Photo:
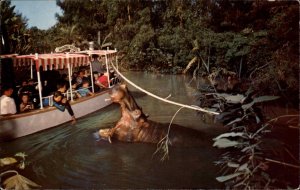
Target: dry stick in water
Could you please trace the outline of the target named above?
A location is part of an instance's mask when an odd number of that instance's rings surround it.
[[[265,160],[271,162],[283,165],[295,168],[300,169],[300,166],[287,163],[275,160],[267,158],[265,158]]]
[[[168,127],[168,130],[166,136],[164,137],[158,142],[156,151],[153,153],[153,157],[156,153],[161,152],[163,153],[162,159],[161,157],[161,161],[165,161],[164,160],[169,158],[169,152],[168,145],[171,144],[169,138],[170,129],[174,119],[181,109],[185,108],[184,107],[180,107],[182,108],[179,108],[173,116]]]

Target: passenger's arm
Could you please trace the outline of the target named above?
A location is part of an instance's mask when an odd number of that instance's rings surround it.
[[[58,109],[63,112],[65,111],[65,106],[57,103],[58,102],[53,102],[53,105]]]

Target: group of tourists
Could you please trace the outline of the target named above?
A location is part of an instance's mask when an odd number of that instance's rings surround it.
[[[108,74],[106,67],[101,65],[97,58],[99,57],[94,54],[92,65],[92,73],[88,72],[91,70],[82,66],[78,72],[73,72],[71,79],[71,86],[69,89],[70,83],[67,73],[60,74],[58,70],[49,70],[41,72],[41,87],[43,97],[53,97],[53,101],[51,104],[49,98],[43,98],[43,106],[54,106],[61,111],[67,110],[74,123],[76,120],[73,111],[69,103],[69,100],[71,96],[71,87],[72,89],[73,100],[79,98],[89,96],[94,96],[94,93],[101,91],[103,89],[108,88],[111,80],[109,82],[109,76],[114,79],[114,72],[109,72]],[[1,88],[2,92],[0,100],[0,115],[13,114],[27,112],[40,107],[38,88],[37,83],[32,79],[22,81],[20,86],[17,92],[17,96],[13,97],[14,87],[12,86],[2,86]],[[91,86],[92,79],[93,81],[94,85],[93,92]],[[90,76],[93,75],[93,78]]]
[[[2,91],[2,95],[0,99],[0,113],[1,115],[12,114],[16,114],[18,111],[22,113],[31,110],[33,110],[37,105],[38,92],[35,83],[33,79],[27,80],[29,81],[24,80],[21,85],[21,86],[18,90],[18,94],[17,98],[13,98],[14,87],[9,85],[3,85],[1,89]],[[17,101],[14,100],[16,99]],[[15,103],[17,102],[18,104]]]

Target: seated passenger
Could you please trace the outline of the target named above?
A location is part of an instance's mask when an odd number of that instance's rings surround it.
[[[58,109],[63,112],[64,112],[66,108],[68,112],[72,119],[72,124],[76,123],[76,119],[74,115],[74,113],[71,107],[71,106],[68,101],[60,91],[56,91],[55,93],[54,91],[53,98],[53,105]]]
[[[20,108],[20,112],[24,112],[26,111],[33,110],[34,108],[33,103],[31,102],[29,102],[29,98],[28,94],[25,94],[21,95],[21,101]]]
[[[108,88],[109,87],[108,82],[108,73],[106,72],[107,73],[102,74],[104,73],[100,74],[100,77],[98,79],[99,85],[104,88]]]
[[[95,94],[93,93],[88,89],[89,87],[89,82],[88,80],[84,80],[82,84],[82,88],[81,86],[78,90],[78,92],[81,96],[82,97],[88,96],[89,95],[93,96]]]
[[[78,72],[73,72],[72,76],[72,80],[76,80],[76,79],[78,76]]]
[[[93,72],[94,82],[95,86],[94,84],[94,92],[99,92],[101,89],[101,85],[99,83],[99,79],[98,81],[99,77],[99,73],[96,71],[97,72]]]
[[[81,97],[81,96],[77,91],[77,84],[76,80],[72,80],[71,83],[72,87],[73,99],[76,99]],[[69,88],[67,91],[67,92],[69,95],[70,96],[71,96],[71,92]]]
[[[21,92],[22,92],[24,87],[27,86],[27,80],[23,80],[21,84],[21,86],[18,91],[18,95],[21,96]]]
[[[16,109],[16,105],[14,99],[10,97],[13,93],[13,88],[9,86],[3,86],[2,88],[3,94],[0,98],[0,115],[11,114],[15,114],[17,112]]]
[[[101,63],[100,63],[98,59],[99,57],[99,55],[93,54],[92,57],[93,61],[91,63],[92,67],[92,71],[95,72],[101,73],[103,72],[103,68]]]
[[[28,94],[29,96],[33,96],[33,95],[38,93],[34,84],[34,80],[33,79],[29,79],[27,85],[26,85],[20,90],[20,94]]]
[[[34,103],[35,107],[37,107],[39,103],[38,100],[39,102],[39,97],[38,92],[34,83],[34,80],[33,79],[29,79],[27,85],[23,87],[21,91],[19,92],[22,94],[28,94],[29,98],[29,101],[33,102],[33,105]]]
[[[109,74],[110,78],[109,76],[110,80],[110,85],[114,85],[120,82],[120,81],[117,74],[116,74],[114,70],[111,69],[109,72],[111,72]]]
[[[80,72],[79,70],[79,73],[76,79],[77,83],[78,86],[82,86],[82,82],[88,78],[85,76],[85,70],[81,70]]]

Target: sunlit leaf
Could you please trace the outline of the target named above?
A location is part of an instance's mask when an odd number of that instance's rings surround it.
[[[41,187],[41,186],[28,179],[21,175],[18,174],[11,177],[10,177],[3,182],[4,188],[7,189],[33,189],[30,187]]]
[[[246,163],[242,165],[238,168],[238,171],[243,171],[247,169],[248,169],[248,164]]]
[[[253,100],[253,101],[247,104],[243,105],[242,106],[243,109],[246,110],[253,106],[255,103],[259,103],[262,102],[275,100],[281,97],[277,96],[261,96],[256,98]]]
[[[15,158],[11,157],[8,157],[0,159],[0,166],[9,165],[16,163],[17,161]]]
[[[235,119],[224,126],[228,126],[237,122],[239,122],[243,120],[243,118],[237,118]]]
[[[258,97],[254,99],[256,103],[262,102],[275,100],[281,97],[277,96],[261,96],[259,97]]]
[[[213,139],[214,141],[222,138],[231,137],[243,137],[244,135],[244,133],[242,132],[232,132],[230,133],[225,133],[220,135]]]
[[[223,148],[234,147],[240,144],[238,141],[232,141],[225,138],[220,139],[216,140],[216,141],[213,145],[214,147]]]
[[[232,103],[237,104],[235,103],[240,103],[244,100],[242,99],[245,99],[245,96],[241,94],[234,95],[223,93],[216,93],[217,96],[225,99],[227,103]]]
[[[24,157],[28,156],[23,152],[19,152],[15,154],[16,157],[20,157],[24,159],[26,158]]]
[[[26,163],[22,162],[18,165],[19,169],[25,169],[25,164]]]
[[[257,125],[259,123],[260,123],[261,120],[260,119],[258,116],[255,116]]]
[[[228,167],[237,168],[241,165],[238,164],[233,162],[228,162],[227,165]]]
[[[238,176],[244,174],[242,172],[238,172],[236,173],[235,173],[224,176],[217,177],[216,180],[219,182],[224,182],[234,178]]]
[[[255,102],[256,101],[253,101],[247,104],[242,105],[242,107],[245,111],[246,110],[253,106]]]

